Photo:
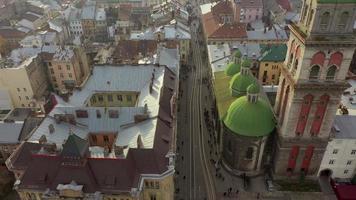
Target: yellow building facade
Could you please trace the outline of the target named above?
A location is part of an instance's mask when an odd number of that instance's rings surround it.
[[[46,93],[48,84],[45,71],[37,56],[35,57],[31,57],[25,60],[20,64],[18,66],[6,67],[0,69],[0,88],[8,91],[14,108],[40,108],[43,104],[43,97]]]
[[[260,82],[264,85],[278,85],[280,72],[282,67],[283,62],[271,62],[265,61],[267,62],[260,62],[259,72],[259,76],[258,78]]]
[[[280,73],[284,62],[287,49],[287,47],[284,43],[283,45],[272,45],[262,47],[263,52],[261,56],[258,60],[259,60],[259,69],[258,78],[260,82],[264,85],[278,85]]]
[[[119,92],[113,92],[97,93],[91,96],[90,101],[87,106],[96,107],[132,107],[136,106],[139,93],[135,92],[121,92],[117,91]]]

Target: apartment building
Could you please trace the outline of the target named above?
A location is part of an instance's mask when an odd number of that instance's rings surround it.
[[[0,88],[8,91],[14,108],[36,108],[41,109],[44,103],[45,99],[44,97],[47,95],[47,88],[48,84],[46,75],[45,70],[41,62],[40,58],[36,55],[28,58],[19,64],[15,65],[4,63],[2,63],[2,67],[0,69]]]
[[[66,93],[75,87],[79,87],[83,82],[89,75],[90,70],[88,65],[86,62],[86,58],[83,52],[78,49],[74,49],[74,47],[64,46],[66,47],[58,47],[56,51],[50,59],[46,59],[45,63],[48,69],[48,75],[54,89],[55,90],[61,93]]]

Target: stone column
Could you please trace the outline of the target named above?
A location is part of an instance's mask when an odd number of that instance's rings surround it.
[[[259,154],[257,167],[257,171],[260,171],[261,167],[263,154],[266,141],[267,137],[268,136],[264,136],[260,141],[260,150]]]

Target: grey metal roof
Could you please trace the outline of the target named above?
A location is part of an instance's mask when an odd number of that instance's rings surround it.
[[[338,139],[355,139],[356,137],[356,116],[352,115],[336,115],[335,117],[334,124],[334,128],[335,138]]]
[[[0,110],[7,110],[5,109],[11,110],[12,108],[12,104],[11,99],[7,90],[3,89],[0,89]]]
[[[155,62],[161,64],[159,65],[164,65],[171,69],[171,70],[177,74],[178,73],[179,63],[179,53],[178,49],[171,49],[163,47],[162,47],[158,49],[157,61]]]
[[[2,144],[6,144],[10,143],[10,144],[19,142],[19,137],[24,123],[22,122],[8,123],[0,122],[0,143]]]
[[[239,49],[242,55],[246,55],[249,58],[256,58],[260,57],[261,49],[259,44],[234,44],[233,47]]]
[[[85,5],[82,10],[81,17],[81,19],[90,19],[94,20],[95,18],[95,5]]]
[[[287,34],[286,34],[285,30],[279,29],[275,29],[277,30],[271,29],[273,30],[266,31],[266,33],[265,34],[263,30],[251,31],[247,31],[247,34],[248,40],[287,40],[288,38]]]
[[[160,97],[163,85],[163,81],[166,68],[153,65],[141,65],[135,66],[126,65],[122,66],[95,66],[93,70],[93,75],[91,75],[83,88],[79,91],[75,91],[68,102],[64,102],[57,97],[58,104],[43,121],[39,127],[34,132],[28,141],[38,141],[44,135],[49,143],[56,143],[59,149],[71,131],[83,139],[91,132],[118,132],[118,136],[116,142],[116,146],[126,146],[134,148],[137,147],[137,138],[141,135],[145,148],[153,148],[154,137],[156,129],[158,112],[160,105]],[[135,91],[139,93],[137,105],[134,107],[111,107],[107,108],[101,107],[86,107],[85,103],[95,92],[109,92],[111,91]],[[56,123],[55,114],[72,114],[75,118],[76,124],[74,125],[66,122]],[[148,119],[139,123],[135,123],[134,118],[136,114],[145,114],[145,104],[147,108]],[[88,114],[88,118],[77,118],[75,110],[86,110]],[[109,113],[112,109],[118,111],[119,118],[110,118]],[[150,86],[152,75],[154,73],[153,88],[153,92],[150,94]],[[49,126],[53,126],[54,132],[50,133]],[[101,112],[101,117],[97,118],[97,112]],[[128,148],[123,151],[126,155]]]
[[[106,13],[104,8],[101,8],[97,9],[97,10],[95,18],[96,21],[105,21],[106,19]]]

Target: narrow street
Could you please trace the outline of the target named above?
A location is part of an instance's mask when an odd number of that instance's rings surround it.
[[[192,21],[191,30],[192,37],[191,46],[192,52],[190,65],[185,69],[182,69],[181,78],[181,87],[180,106],[178,116],[178,135],[177,148],[176,199],[210,199],[208,200],[216,199],[216,194],[215,177],[213,173],[215,169],[213,160],[217,160],[218,153],[216,147],[216,140],[213,135],[214,128],[211,125],[212,116],[210,111],[212,107],[213,98],[207,82],[209,73],[207,61],[207,56],[205,53],[205,47],[202,43],[201,36],[197,31],[198,19]]]

